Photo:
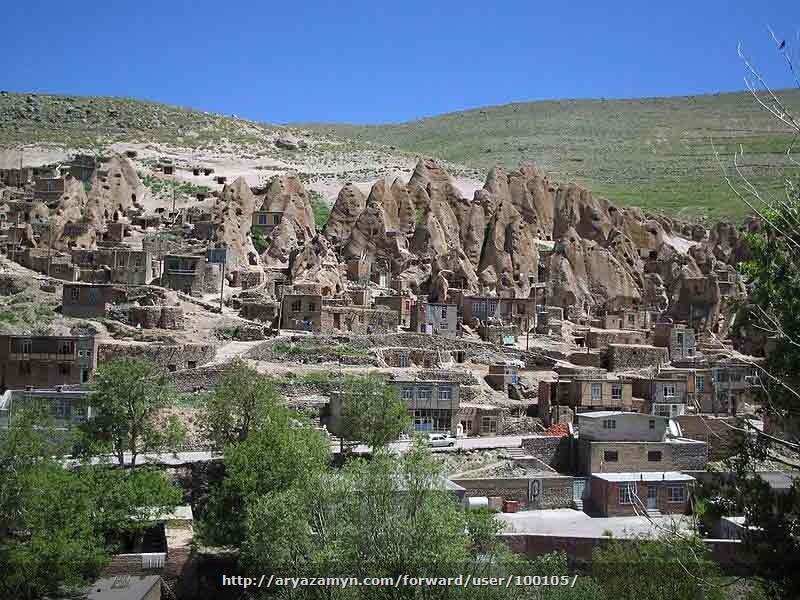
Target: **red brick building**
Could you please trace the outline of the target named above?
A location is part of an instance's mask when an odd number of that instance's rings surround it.
[[[689,495],[695,480],[692,476],[678,472],[640,472],[636,473],[594,473],[591,478],[591,501],[594,509],[602,516],[624,516],[629,515],[687,513],[689,509]]]

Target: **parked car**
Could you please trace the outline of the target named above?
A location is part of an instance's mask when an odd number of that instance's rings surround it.
[[[450,447],[455,446],[456,440],[447,434],[430,434],[428,438],[428,445],[432,447]]]

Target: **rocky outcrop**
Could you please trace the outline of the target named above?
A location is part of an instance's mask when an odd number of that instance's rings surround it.
[[[293,252],[315,238],[316,232],[313,210],[305,189],[298,176],[292,172],[288,174],[273,177],[261,204],[261,210],[282,212],[281,223],[273,229],[267,239],[268,249],[260,256],[266,267],[286,267]]]
[[[244,178],[240,177],[231,183],[225,185],[214,205],[212,211],[212,222],[214,226],[217,244],[227,248],[227,258],[229,270],[239,270],[258,265],[258,255],[250,236],[250,229],[252,218],[256,205],[256,200]]]
[[[71,177],[67,177],[64,184],[64,192],[58,200],[55,208],[50,214],[47,228],[42,233],[40,240],[40,247],[50,247],[54,249],[63,251],[74,247],[83,248],[95,248],[97,235],[95,228],[90,221],[83,218],[87,203],[87,198],[83,183],[79,180]]]
[[[290,259],[290,272],[294,283],[312,282],[319,283],[322,295],[328,297],[338,294],[344,290],[340,266],[337,256],[327,239],[321,235],[317,235],[310,242],[295,250]]]
[[[86,220],[102,230],[108,220],[117,220],[125,216],[127,209],[140,203],[144,196],[146,189],[140,180],[133,165],[125,156],[115,155],[100,168],[95,170],[91,180],[91,187],[87,197],[86,214]]]
[[[340,190],[322,234],[335,245],[340,245],[345,243],[349,240],[351,232],[356,221],[366,205],[366,198],[359,188],[354,183],[348,183]]]

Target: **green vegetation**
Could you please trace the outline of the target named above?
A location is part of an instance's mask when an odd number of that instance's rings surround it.
[[[269,247],[269,243],[267,239],[266,240],[258,228],[252,227],[250,231],[253,244],[255,248],[259,255],[266,251]]]
[[[426,224],[427,214],[425,209],[421,208],[417,208],[415,212],[415,221],[418,226]]]
[[[286,354],[294,357],[307,355],[322,354],[339,358],[344,357],[354,357],[365,358],[369,356],[367,352],[355,349],[347,345],[343,344],[334,346],[318,345],[312,343],[308,344],[277,342],[271,346],[273,352],[280,354]]]
[[[170,196],[174,193],[181,195],[195,196],[200,193],[208,193],[210,189],[206,186],[202,185],[196,185],[190,182],[160,177],[149,174],[145,175],[139,174],[143,184],[151,190],[155,195],[166,196]]]
[[[271,419],[275,412],[284,410],[281,398],[273,381],[246,364],[242,359],[237,357],[232,364],[223,371],[220,381],[213,392],[207,395],[198,416],[198,424],[206,439],[214,449],[221,450],[230,445],[243,442],[254,432],[259,430]]]
[[[383,375],[375,373],[364,376],[349,376],[344,380],[342,419],[344,432],[343,437],[352,440],[362,441],[372,448],[380,448],[397,439],[410,423],[407,403],[400,399],[397,388],[387,383]]]
[[[740,142],[745,150],[749,173],[768,187],[780,187],[784,169],[791,167],[784,152],[791,140],[791,133],[773,123],[769,115],[757,107],[747,92],[703,96],[620,100],[574,100],[519,103],[470,110],[399,124],[377,125],[311,125],[321,133],[331,132],[356,141],[391,145],[410,152],[444,159],[464,166],[481,176],[495,165],[514,169],[522,162],[533,162],[558,182],[577,181],[621,204],[685,215],[742,216],[745,209],[725,185],[711,145],[712,139],[723,160],[728,162]],[[800,91],[788,90],[779,92],[790,108],[800,107]]]
[[[89,403],[97,412],[97,416],[83,425],[81,438],[77,444],[79,453],[88,455],[112,452],[120,465],[124,465],[126,452],[130,458],[129,464],[135,467],[138,456],[146,452],[177,448],[184,439],[185,432],[177,417],[170,417],[165,422],[160,419],[160,411],[174,404],[175,392],[154,364],[145,361],[124,359],[116,359],[100,364],[92,382]]]
[[[35,408],[14,412],[9,428],[0,439],[0,593],[0,597],[25,599],[58,597],[84,586],[98,576],[123,539],[140,540],[142,529],[181,502],[181,491],[167,482],[158,471],[147,469],[123,470],[105,466],[84,466],[79,469],[66,469],[56,458],[64,451],[54,441],[54,429],[46,421],[48,414]]]
[[[307,192],[313,211],[315,223],[318,228],[324,227],[330,218],[331,208],[326,205],[321,195],[314,190],[308,190]]]

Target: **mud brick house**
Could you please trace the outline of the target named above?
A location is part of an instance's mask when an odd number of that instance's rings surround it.
[[[458,306],[454,304],[446,304],[422,302],[417,302],[412,309],[411,320],[411,327],[412,331],[448,337],[458,337]]]
[[[28,386],[52,387],[58,385],[83,384],[88,382],[97,366],[97,349],[94,336],[40,336],[6,335],[0,337],[0,389],[22,389]]]
[[[107,315],[110,304],[114,301],[115,293],[114,286],[108,284],[74,283],[64,283],[62,298],[62,314],[69,317],[82,318],[101,318]]]
[[[616,473],[601,473],[592,475],[590,485],[591,489],[590,498],[594,509],[603,517],[635,515],[681,514],[687,513],[689,509],[689,496],[696,479],[689,475],[674,471],[660,472]]]
[[[736,415],[744,412],[746,403],[754,403],[758,401],[761,390],[761,385],[758,373],[758,368],[752,363],[737,359],[718,361],[712,368],[713,391],[712,402],[709,412],[715,414]]]
[[[364,284],[368,283],[370,279],[371,267],[370,262],[361,258],[355,258],[348,261],[346,265],[346,271],[348,280],[357,283]]]
[[[690,405],[688,377],[683,373],[671,371],[661,371],[656,375],[649,377],[631,377],[634,395],[643,398],[647,401],[647,413],[673,418],[680,415],[686,414]]]
[[[322,328],[322,295],[318,293],[314,294],[308,294],[293,290],[292,292],[284,292],[282,296],[281,319],[280,328],[285,329],[320,332]]]
[[[281,319],[281,329],[308,331],[319,333],[348,332],[358,334],[396,332],[398,321],[398,312],[383,307],[375,308],[333,303],[319,294],[308,294],[298,293],[284,293],[282,298]]]
[[[599,473],[626,473],[704,470],[708,461],[708,445],[704,442],[681,437],[679,426],[668,418],[655,415],[609,411],[599,411],[575,415],[578,425],[577,462],[578,473],[592,475]]]
[[[406,328],[411,326],[412,301],[409,296],[401,295],[394,295],[392,296],[378,296],[373,298],[374,304],[379,307],[384,307],[396,311],[399,316],[399,326]]]
[[[144,285],[153,280],[153,263],[151,251],[143,250],[136,250],[125,247],[111,247],[92,250],[86,249],[75,249],[71,251],[72,263],[80,268],[81,272],[80,277],[82,281],[88,281],[96,283],[114,283],[134,285]]]

